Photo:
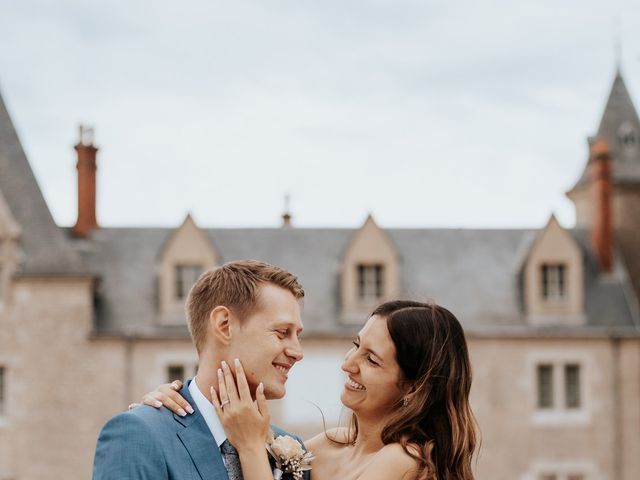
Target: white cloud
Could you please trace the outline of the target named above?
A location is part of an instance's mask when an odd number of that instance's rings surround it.
[[[473,2],[373,1],[364,2],[246,1],[141,2],[21,1],[1,0],[0,80],[5,98],[55,218],[62,224],[72,223],[75,215],[75,178],[73,149],[78,121],[93,123],[99,148],[99,217],[106,225],[176,225],[189,209],[203,225],[277,225],[285,192],[291,192],[294,220],[298,225],[357,226],[371,210],[383,226],[541,226],[553,210],[564,223],[572,223],[573,211],[563,196],[582,169],[586,154],[585,136],[595,131],[614,72],[613,17],[619,11],[624,49],[623,66],[632,95],[640,79],[640,8],[630,1],[620,1],[615,8],[602,1]]]

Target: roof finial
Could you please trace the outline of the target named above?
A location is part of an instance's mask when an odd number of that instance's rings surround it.
[[[285,202],[285,206],[283,215],[282,216],[283,222],[282,227],[290,227],[291,225],[291,220],[292,216],[290,212],[290,194],[286,193],[284,197]]]
[[[621,27],[620,17],[618,13],[614,17],[614,50],[616,69],[617,73],[619,74],[621,70],[622,56],[622,50]]]

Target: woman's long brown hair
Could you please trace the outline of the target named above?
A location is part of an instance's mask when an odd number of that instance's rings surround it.
[[[409,393],[398,402],[382,431],[381,438],[384,444],[400,443],[408,454],[417,460],[420,466],[416,480],[473,480],[472,459],[477,444],[477,424],[469,404],[469,399],[472,377],[469,355],[463,329],[454,315],[446,308],[433,304],[399,300],[385,303],[376,308],[372,314],[386,319],[388,330],[396,348],[396,359],[402,372],[401,386],[407,388]],[[350,438],[355,439],[357,435],[357,421],[354,415]]]

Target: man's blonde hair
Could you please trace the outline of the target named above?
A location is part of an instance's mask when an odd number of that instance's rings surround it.
[[[267,263],[251,260],[229,262],[210,270],[202,274],[190,290],[186,302],[187,321],[190,333],[199,353],[206,342],[208,320],[211,312],[216,306],[224,306],[228,308],[242,320],[249,315],[258,307],[260,287],[265,284],[272,284],[290,291],[296,299],[303,299],[304,291],[296,276],[284,269]]]

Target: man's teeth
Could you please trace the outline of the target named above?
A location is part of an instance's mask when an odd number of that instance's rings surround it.
[[[275,365],[275,368],[279,370],[281,372],[286,374],[288,371],[288,369],[284,367],[279,365]]]
[[[366,390],[366,388],[362,385],[350,379],[347,379],[347,384],[353,388],[355,389],[362,390]]]

